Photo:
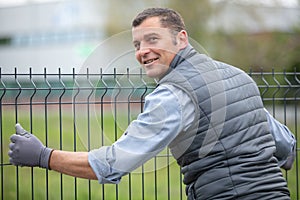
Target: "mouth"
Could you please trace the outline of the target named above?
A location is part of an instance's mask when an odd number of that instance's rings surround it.
[[[157,58],[153,58],[155,59],[150,59],[143,62],[144,65],[147,65],[152,63],[156,61],[157,60],[159,59]]]

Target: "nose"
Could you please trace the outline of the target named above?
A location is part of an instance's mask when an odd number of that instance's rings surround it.
[[[141,63],[142,63],[142,60],[145,59],[150,52],[150,49],[145,47],[140,47],[140,49],[136,51],[135,55],[137,60]]]
[[[146,47],[140,47],[140,48],[137,52],[137,54],[140,56],[138,57],[143,57],[149,53],[150,51],[150,49]]]

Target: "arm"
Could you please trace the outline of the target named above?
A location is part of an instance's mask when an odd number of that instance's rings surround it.
[[[296,142],[295,138],[293,134],[288,128],[288,127],[282,124],[274,118],[271,115],[267,110],[265,110],[266,112],[270,130],[274,138],[276,147],[275,157],[277,158],[279,162],[279,166],[283,168],[283,169],[290,170],[292,167],[296,154]]]
[[[99,183],[118,183],[121,179],[121,177],[137,168],[147,161],[155,156],[173,141],[176,136],[183,130],[187,129],[193,121],[194,115],[194,105],[188,95],[182,91],[171,86],[159,86],[155,91],[146,97],[144,111],[139,115],[137,119],[131,122],[131,123],[122,136],[114,143],[110,146],[105,146],[98,149],[95,149],[89,152],[89,163],[94,170],[98,178]]]
[[[64,151],[54,150],[51,155],[50,159],[49,164],[50,169],[68,175],[76,177],[89,179],[96,180],[97,178],[94,172],[90,166],[88,160],[88,153],[86,152],[70,152]]]
[[[177,93],[165,88],[156,89],[158,90],[151,95],[146,100],[144,112],[140,114],[137,120],[133,121],[121,138],[116,141],[112,146],[104,146],[89,152],[71,152],[55,150],[45,147],[34,135],[29,133],[22,128],[17,129],[17,133],[11,136],[11,141],[9,154],[11,163],[15,165],[24,166],[38,166],[49,169],[72,176],[90,179],[98,179],[99,183],[118,183],[122,176],[133,170],[154,156],[162,150],[177,136],[180,131],[188,126],[193,120],[193,108],[186,109],[181,106],[192,100],[184,100],[179,103],[179,99],[189,99],[187,95],[184,96],[181,90],[181,95]],[[16,151],[17,148],[21,151]],[[43,153],[45,149],[46,154]],[[189,110],[188,114],[186,110]],[[192,102],[190,105],[193,106]]]

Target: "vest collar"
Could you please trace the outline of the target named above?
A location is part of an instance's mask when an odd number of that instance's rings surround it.
[[[178,65],[190,57],[191,57],[197,53],[193,47],[189,44],[187,47],[179,51],[174,58],[171,63],[170,66],[171,69],[175,69],[177,66]]]
[[[158,79],[158,82],[162,79],[167,75],[181,63],[185,60],[191,57],[196,54],[198,53],[196,51],[189,43],[188,46],[178,52],[172,61],[167,72],[166,73],[159,81]]]

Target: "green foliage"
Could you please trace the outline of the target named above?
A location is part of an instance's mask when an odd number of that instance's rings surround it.
[[[300,58],[299,56],[300,52],[300,37],[299,33],[290,33],[268,32],[270,33],[252,34],[232,34],[216,33],[211,36],[210,52],[215,58],[231,64],[243,69],[247,69],[250,67],[257,71],[261,68],[268,71],[272,69],[281,70],[285,69],[288,71],[294,71],[295,67],[299,68]]]
[[[269,70],[273,68],[280,69],[293,70],[293,68],[300,68],[300,31],[299,27],[291,27],[289,31],[282,32],[274,31],[263,31],[255,33],[244,30],[239,30],[238,26],[236,32],[228,33],[221,30],[212,31],[208,29],[207,24],[211,17],[215,17],[225,9],[228,9],[226,1],[219,5],[213,5],[210,0],[195,1],[189,0],[185,1],[179,0],[165,1],[160,3],[147,1],[131,2],[114,0],[110,2],[110,10],[122,8],[122,12],[110,12],[108,19],[106,30],[108,36],[112,35],[131,28],[131,21],[136,14],[145,8],[154,6],[169,7],[178,11],[184,18],[187,30],[190,38],[200,44],[210,56],[218,60],[226,62],[245,70],[251,67],[255,70],[262,68]],[[258,6],[242,6],[240,9],[247,13],[257,24],[263,27],[262,16],[258,14],[257,10]]]

